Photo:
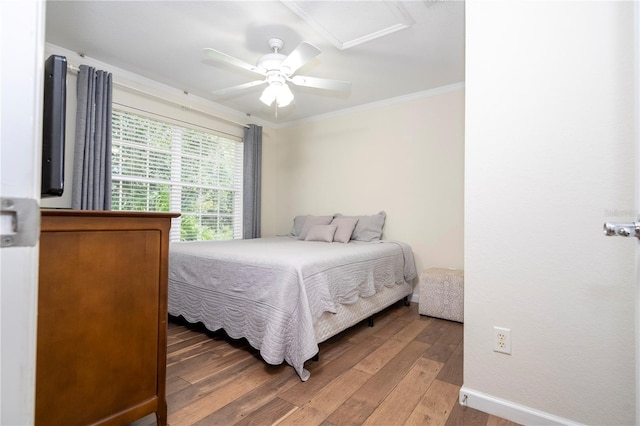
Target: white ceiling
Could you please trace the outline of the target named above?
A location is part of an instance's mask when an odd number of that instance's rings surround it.
[[[464,81],[464,2],[431,0],[386,2],[362,1],[352,2],[336,1],[302,2],[300,7],[315,14],[315,21],[307,22],[294,12],[295,3],[276,1],[47,1],[46,42],[140,75],[274,124],[280,124],[402,96],[410,95]],[[252,64],[269,51],[268,40],[277,36],[286,42],[281,52],[288,55],[302,40],[314,44],[323,52],[298,70],[297,75],[352,81],[351,91],[344,93],[294,86],[295,100],[290,106],[278,109],[277,118],[273,107],[268,107],[257,100],[264,86],[256,87],[226,98],[214,97],[211,91],[256,80],[254,73],[206,58],[201,50],[207,46]],[[377,31],[373,22],[388,17],[380,15],[386,8],[391,24],[383,23],[381,30],[401,19],[406,28],[363,42],[357,38]]]

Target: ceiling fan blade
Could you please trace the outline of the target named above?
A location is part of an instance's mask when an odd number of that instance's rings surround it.
[[[324,89],[338,91],[349,91],[351,88],[351,82],[347,81],[336,80],[312,77],[304,76],[294,76],[287,80],[298,86],[303,86]]]
[[[289,75],[293,74],[298,69],[303,65],[321,53],[320,49],[311,44],[307,42],[301,42],[283,61],[280,67],[286,67],[290,70]]]
[[[267,83],[267,80],[257,80],[246,83],[238,85],[225,88],[212,91],[212,95],[221,97],[228,95],[233,94],[240,91]]]
[[[227,63],[261,75],[266,75],[265,71],[257,67],[243,61],[211,48],[204,48],[203,50],[208,57],[219,62]]]

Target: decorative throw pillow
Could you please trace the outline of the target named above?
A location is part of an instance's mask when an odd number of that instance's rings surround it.
[[[348,243],[356,226],[358,219],[354,218],[342,217],[337,217],[332,220],[331,225],[336,225],[337,227],[333,240],[337,242]]]
[[[349,217],[358,219],[358,221],[351,237],[352,240],[365,242],[378,241],[382,238],[382,233],[386,217],[386,213],[382,211],[375,215],[353,216],[344,216],[338,213],[334,216],[337,218],[344,218]]]
[[[305,241],[317,241],[332,242],[337,229],[337,225],[314,225],[310,227],[310,228],[305,238]]]
[[[304,224],[300,233],[298,239],[303,240],[306,238],[307,234],[312,226],[317,225],[328,225],[332,220],[334,216],[319,216],[307,215],[304,221]]]

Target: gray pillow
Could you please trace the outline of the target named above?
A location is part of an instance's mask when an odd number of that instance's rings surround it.
[[[378,241],[382,238],[382,233],[386,217],[386,213],[382,211],[375,215],[353,216],[344,216],[338,213],[334,215],[337,218],[344,218],[349,217],[358,219],[358,221],[351,237],[352,240],[365,242]]]
[[[305,241],[317,241],[332,242],[336,231],[337,227],[336,225],[314,225],[310,227],[310,228],[305,238]]]
[[[356,226],[358,219],[354,218],[342,217],[337,217],[332,220],[331,225],[336,225],[337,229],[333,237],[333,241],[347,243],[350,241],[352,234]]]
[[[333,216],[319,216],[307,215],[304,221],[304,224],[300,233],[297,239],[303,240],[306,238],[307,234],[312,226],[317,225],[329,225],[333,218]]]
[[[299,238],[307,216],[305,215],[303,216],[297,216],[294,218],[294,222],[293,226],[289,235],[292,237]]]

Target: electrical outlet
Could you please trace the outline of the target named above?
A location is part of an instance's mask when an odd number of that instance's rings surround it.
[[[494,326],[493,331],[493,351],[507,354],[511,354],[511,342],[510,329]]]

